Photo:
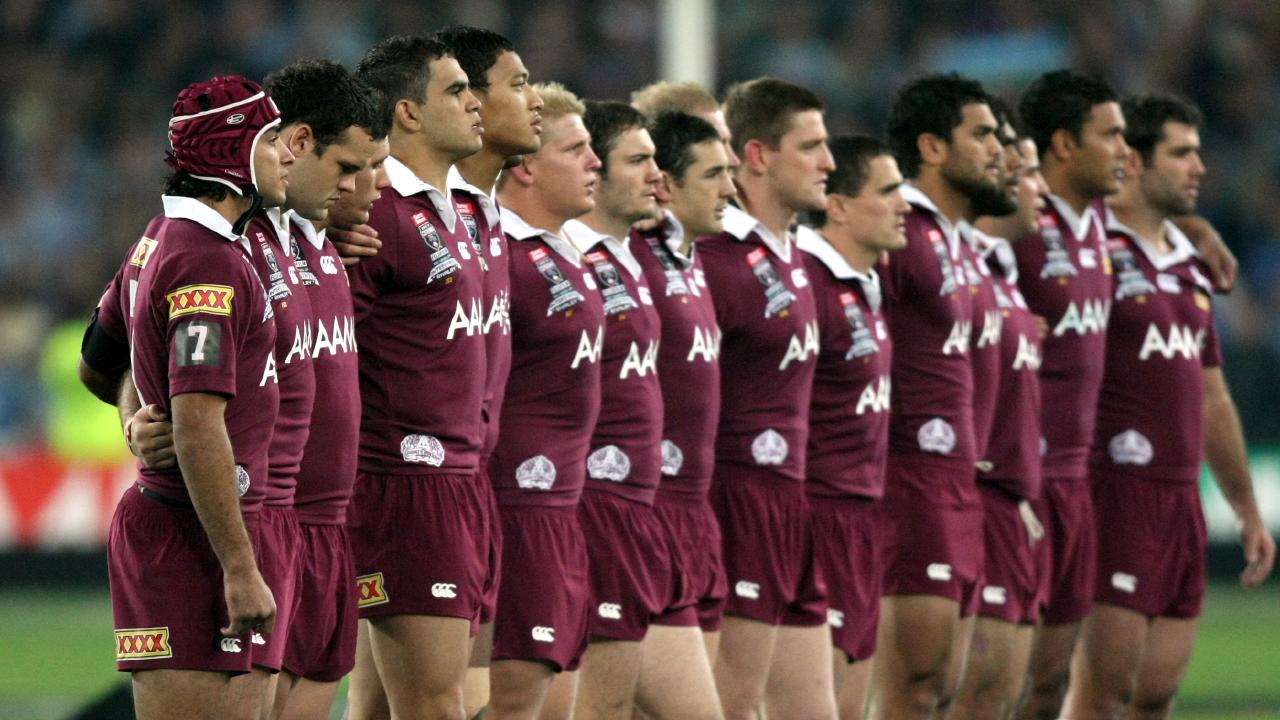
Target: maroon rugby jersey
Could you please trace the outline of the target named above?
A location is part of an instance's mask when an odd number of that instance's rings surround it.
[[[1202,264],[1189,240],[1169,221],[1164,225],[1173,251],[1160,256],[1131,230],[1113,219],[1108,224],[1108,249],[1115,276],[1114,301],[1107,341],[1105,374],[1101,391],[1091,461],[1093,471],[1181,482],[1195,482],[1199,479],[1203,440],[1204,368],[1221,365],[1221,356],[1212,316],[1210,284],[1206,267]]]
[[[313,320],[311,303],[293,258],[294,245],[292,213],[285,213],[279,208],[271,208],[258,213],[248,225],[245,236],[249,239],[254,264],[273,308],[276,324],[276,342],[275,353],[279,378],[280,405],[269,451],[269,467],[266,505],[292,505],[299,470],[311,423],[316,390],[311,351]]]
[[[228,397],[224,419],[236,465],[236,479],[243,511],[257,511],[266,495],[268,468],[268,448],[279,405],[278,376],[273,352],[276,330],[266,293],[250,259],[248,240],[233,234],[229,221],[196,199],[166,196],[164,202],[166,221],[155,239],[156,244],[138,279],[136,311],[129,328],[134,378],[142,404],[158,404],[166,414],[171,412],[171,397],[197,391]],[[184,501],[189,498],[180,469],[157,471],[143,468],[139,462],[140,483],[162,496]]]
[[[509,316],[510,279],[506,239],[501,226],[497,204],[488,194],[467,183],[455,167],[450,170],[449,183],[458,212],[472,240],[478,258],[482,259],[485,267],[484,284],[484,326],[486,357],[486,371],[484,401],[485,438],[479,463],[485,464],[498,440],[506,380],[511,364],[511,332]]]
[[[803,483],[813,374],[819,350],[819,332],[813,295],[800,252],[794,248],[793,237],[778,238],[740,208],[730,205],[724,213],[724,232],[698,241],[721,332],[721,410],[716,446],[716,475],[727,479],[743,473]]]
[[[1018,266],[1019,286],[1032,312],[1046,319],[1049,331],[1044,341],[1043,363],[1040,372],[1042,397],[1043,473],[1045,477],[1084,477],[1089,449],[1093,437],[1098,395],[1103,375],[1107,324],[1111,306],[1112,276],[1096,208],[1092,205],[1079,216],[1061,199],[1049,194],[1038,233],[1013,243]]]
[[[974,304],[963,262],[965,255],[958,231],[939,215],[933,202],[914,186],[904,184],[902,194],[913,207],[906,220],[906,247],[891,254],[881,276],[886,298],[885,315],[891,337],[896,339],[891,372],[893,391],[890,421],[890,451],[898,455],[908,455],[950,466],[972,469],[977,456],[973,419],[973,372],[970,354]]]
[[[383,246],[377,255],[357,264],[349,271],[360,351],[360,387],[363,406],[359,466],[361,472],[420,475],[444,472],[460,474],[476,473],[485,430],[482,414],[485,379],[484,296],[484,268],[451,198],[418,178],[403,164],[391,156],[385,165],[392,187],[371,207],[369,224],[376,229]]]
[[[311,302],[314,325],[310,347],[316,387],[311,429],[303,454],[294,501],[295,512],[300,522],[312,524],[344,524],[356,474],[361,411],[357,347],[353,306],[347,273],[334,246],[306,220],[294,215],[295,235],[302,235],[292,258]]]
[[[978,458],[985,457],[995,419],[1002,366],[1001,355],[1002,327],[1004,316],[999,305],[991,273],[978,248],[980,232],[969,223],[962,221],[957,228],[963,241],[960,247],[962,255],[961,262],[968,280],[968,286],[973,302],[973,325],[970,350],[974,379],[973,405],[975,450]]]
[[[129,340],[129,324],[135,312],[135,297],[140,273],[147,264],[156,246],[156,239],[166,219],[164,214],[151,218],[142,236],[129,249],[123,261],[99,302],[97,321],[98,327],[108,336],[122,345],[127,345]]]
[[[714,306],[702,266],[702,254],[694,242],[689,258],[680,253],[684,230],[669,212],[661,228],[645,233],[633,232],[630,247],[644,272],[661,322],[662,334],[657,363],[663,406],[663,423],[661,447],[662,477],[658,492],[698,498],[705,497],[709,489],[714,465],[715,439],[720,409],[719,331]]]
[[[549,232],[531,226],[505,206],[500,210],[510,260],[512,348],[512,364],[506,387],[501,434],[489,462],[489,474],[500,506],[573,506],[577,504],[586,478],[586,461],[601,402],[600,362],[604,339],[604,312],[600,294],[588,283],[590,270],[570,242]]]
[[[1039,498],[1041,484],[1040,420],[1041,416],[1039,373],[1042,362],[1042,342],[1039,327],[1017,285],[1017,270],[1011,249],[999,250],[1000,245],[1008,246],[1005,240],[979,236],[988,267],[992,272],[998,305],[1003,318],[1000,351],[1001,361],[997,409],[987,450],[978,465],[978,479],[1001,487],[1014,496],[1024,499]],[[998,259],[1002,255],[1009,259],[1007,266]]]
[[[802,250],[817,308],[821,338],[810,409],[810,435],[808,444],[806,490],[810,496],[827,497],[859,496],[879,499],[884,493],[890,405],[892,344],[881,310],[881,289],[875,269],[865,274],[856,270],[816,231],[802,225],[797,231],[797,247]]]
[[[662,328],[644,272],[630,249],[630,237],[621,241],[598,233],[579,221],[569,220],[561,231],[582,254],[590,278],[600,295],[605,317],[605,334],[600,364],[601,382],[601,408],[590,443],[591,449],[587,459],[587,487],[651,505],[661,476],[661,443],[663,424],[663,400],[658,378],[658,357]]]

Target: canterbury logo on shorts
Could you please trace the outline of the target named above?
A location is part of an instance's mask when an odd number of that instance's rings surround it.
[[[361,608],[375,606],[387,603],[390,599],[385,589],[383,576],[381,572],[356,577],[357,605]]]
[[[157,659],[172,657],[172,649],[169,642],[169,627],[160,627],[158,628],[130,629],[115,630],[116,644],[116,661]]]

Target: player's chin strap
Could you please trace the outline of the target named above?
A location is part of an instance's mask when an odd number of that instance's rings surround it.
[[[262,209],[263,201],[262,197],[251,184],[241,187],[242,192],[251,199],[251,205],[249,209],[236,220],[232,227],[232,231],[235,235],[239,236],[243,235],[248,224],[257,213]]]

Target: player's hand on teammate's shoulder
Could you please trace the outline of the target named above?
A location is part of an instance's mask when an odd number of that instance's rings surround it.
[[[139,408],[127,425],[126,438],[131,453],[141,460],[145,468],[152,470],[167,470],[177,466],[177,462],[173,439],[172,425],[166,413],[156,403]]]
[[[251,565],[244,569],[227,571],[224,575],[224,594],[228,612],[229,625],[221,629],[222,636],[237,637],[250,630],[266,633],[273,631],[276,614],[276,605],[271,590],[266,584],[256,566]]]
[[[1252,516],[1242,519],[1240,526],[1240,536],[1247,564],[1240,576],[1242,586],[1246,588],[1256,587],[1266,580],[1274,566],[1276,546],[1261,517],[1255,512]]]
[[[339,254],[344,265],[350,266],[359,262],[361,258],[376,256],[382,244],[375,229],[365,223],[348,228],[330,227],[326,229],[326,235],[333,243]]]
[[[1209,269],[1215,289],[1222,293],[1229,293],[1234,289],[1239,267],[1238,260],[1227,246],[1221,234],[1206,220],[1198,216],[1183,216],[1175,219],[1177,226],[1186,234]]]

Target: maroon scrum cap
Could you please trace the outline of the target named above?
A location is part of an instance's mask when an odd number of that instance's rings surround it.
[[[188,85],[177,97],[169,125],[170,152],[166,156],[166,162],[176,170],[183,171],[198,179],[222,183],[243,196],[258,196],[252,157],[257,141],[266,131],[280,123],[280,113],[273,101],[257,83],[238,76],[216,76],[209,80]]]

